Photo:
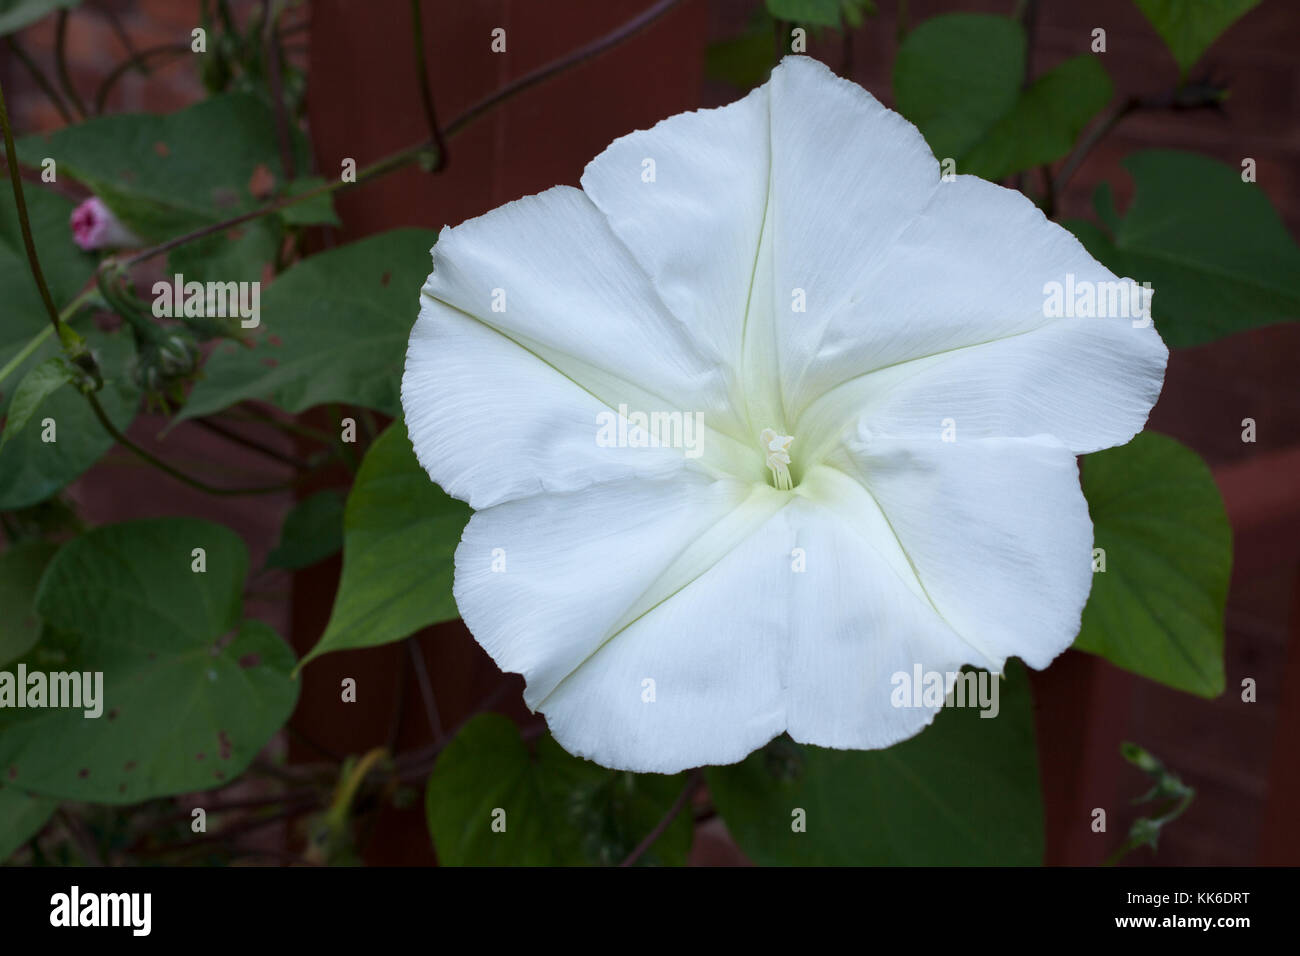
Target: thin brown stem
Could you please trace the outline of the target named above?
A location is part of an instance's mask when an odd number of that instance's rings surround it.
[[[31,57],[13,34],[6,37],[6,42],[10,50],[24,66],[34,81],[50,101],[65,123],[73,123],[73,116],[67,104],[41,68]]]
[[[703,785],[704,779],[702,770],[694,769],[688,775],[686,783],[676,799],[664,816],[628,856],[618,866],[629,867],[633,865],[652,847],[689,803],[695,792]]]
[[[423,653],[417,638],[411,637],[405,642],[414,668],[423,704],[434,742],[440,742],[443,737],[443,729],[439,715],[436,699],[429,677]]]
[[[61,9],[58,15],[56,23],[56,38],[55,49],[57,74],[64,93],[80,118],[85,118],[88,114],[84,103],[81,99],[73,83],[68,69],[66,55],[66,35],[69,16],[67,9]]]
[[[160,847],[147,852],[147,855],[163,855],[171,853],[184,852],[245,835],[275,824],[280,823],[314,810],[319,804],[319,800],[301,800],[273,814],[248,820],[213,833],[205,834],[194,839],[170,846]]]
[[[100,115],[106,110],[108,96],[115,85],[127,72],[136,67],[143,69],[146,61],[164,54],[179,56],[192,52],[190,45],[173,43],[149,47],[139,51],[130,58],[114,67],[101,82],[95,96],[95,112]]]
[[[85,394],[95,416],[108,434],[120,445],[147,463],[184,484],[210,494],[222,496],[240,496],[272,493],[287,490],[294,487],[295,482],[284,482],[272,485],[248,487],[224,488],[210,485],[175,468],[138,445],[121,432],[107,415],[95,392],[86,392]]]
[[[194,420],[196,425],[231,442],[258,452],[271,459],[299,470],[308,470],[312,467],[310,463],[281,452],[255,439],[241,434],[210,419],[199,418]]]
[[[104,861],[91,835],[81,821],[63,807],[59,807],[57,814],[73,842],[77,847],[83,858],[88,865],[99,867],[104,866]]]
[[[95,9],[104,17],[133,64],[141,75],[145,76],[149,75],[149,70],[145,63],[140,59],[135,48],[116,11],[110,6],[106,4],[101,4]]]
[[[60,333],[60,312],[55,305],[42,271],[32,235],[29,215],[25,200],[14,140],[3,93],[4,88],[0,85],[0,128],[3,134],[5,154],[9,171],[21,233],[30,268],[56,335]]]
[[[1058,196],[1062,195],[1066,186],[1073,175],[1095,146],[1127,116],[1139,108],[1140,101],[1135,97],[1129,97],[1110,110],[1077,144],[1066,160],[1055,178],[1054,193]]]
[[[278,15],[274,8],[274,0],[263,0],[264,32],[264,51],[269,86],[273,104],[276,130],[281,159],[282,170],[286,180],[292,181],[296,175],[291,129],[283,94],[282,69],[278,33]]]
[[[505,696],[510,687],[509,683],[503,682],[498,685],[477,704],[471,713],[445,734],[442,740],[428,746],[397,755],[394,759],[394,765],[401,781],[408,781],[428,775],[439,753],[453,740],[460,729],[474,717],[491,709]]]
[[[1096,145],[1124,119],[1137,111],[1170,109],[1177,111],[1219,109],[1228,93],[1226,89],[1208,81],[1183,85],[1161,94],[1147,97],[1130,96],[1119,102],[1079,141],[1062,166],[1055,179],[1054,190],[1056,197],[1061,197],[1068,182]]]
[[[560,59],[537,69],[515,80],[478,102],[447,124],[443,133],[449,137],[471,123],[481,115],[505,100],[553,76],[609,50],[628,39],[657,20],[681,2],[681,0],[661,0],[610,32]]]
[[[405,166],[428,152],[437,145],[432,139],[401,149],[359,171],[354,182],[336,181],[271,203],[252,211],[201,228],[139,251],[124,259],[106,258],[101,264],[101,269],[118,265],[131,266],[191,242],[303,202],[356,185]],[[443,137],[449,138],[501,103],[548,78],[594,57],[623,42],[679,4],[682,0],[660,0],[656,4],[604,36],[561,58],[515,80],[474,104],[450,122],[443,130]]]
[[[436,155],[432,172],[438,172],[446,166],[448,157],[445,145],[437,118],[425,53],[421,0],[410,0],[414,55],[422,105]]]

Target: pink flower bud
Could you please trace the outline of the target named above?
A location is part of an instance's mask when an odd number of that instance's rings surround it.
[[[81,249],[89,251],[93,250],[141,246],[143,242],[123,225],[106,205],[97,197],[92,196],[81,203],[71,214],[70,223],[74,240]]]

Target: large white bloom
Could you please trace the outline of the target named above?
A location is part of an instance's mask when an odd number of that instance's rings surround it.
[[[787,57],[768,83],[729,107],[683,114],[617,140],[585,168],[581,190],[560,186],[441,232],[409,347],[401,397],[415,453],[434,481],[476,509],[456,553],[455,596],[466,625],[499,666],[527,678],[526,700],[568,750],[612,767],[658,772],[737,761],[784,730],[799,741],[837,748],[883,748],[914,734],[932,720],[936,709],[891,707],[891,675],[975,665],[999,672],[1011,654],[1040,669],[1073,642],[1091,582],[1092,531],[1074,456],[1128,441],[1141,428],[1159,392],[1168,351],[1152,327],[1128,318],[1047,318],[1045,283],[1114,283],[1115,277],[1022,195],[967,175],[947,182],[917,128],[814,60]],[[702,455],[662,444],[598,441],[599,425],[620,409],[638,426],[637,412],[703,413]]]

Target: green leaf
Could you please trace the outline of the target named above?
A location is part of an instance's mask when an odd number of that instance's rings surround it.
[[[390,425],[367,452],[347,501],[344,522],[344,565],[338,593],[325,633],[302,663],[329,651],[378,645],[405,638],[421,628],[460,616],[452,595],[453,556],[470,513],[468,506],[450,497],[434,484],[415,458],[403,422]]]
[[[0,0],[0,36],[16,32],[57,10],[76,7],[82,0]]]
[[[471,719],[439,757],[426,788],[426,817],[442,865],[611,865],[624,860],[666,815],[685,785],[684,775],[635,774],[609,770],[567,753],[547,733],[538,742],[536,754],[531,755],[511,720],[490,712]],[[638,862],[648,865],[683,865],[690,850],[693,826],[689,809],[677,816]]]
[[[1163,339],[1172,347],[1194,346],[1243,330],[1300,317],[1300,251],[1258,183],[1242,182],[1241,171],[1194,153],[1151,149],[1132,154],[1122,162],[1135,181],[1135,198],[1111,235],[1089,222],[1074,221],[1067,223],[1091,253],[1116,274],[1153,284],[1152,316]],[[1095,200],[1103,210],[1109,207],[1108,194],[1100,194]]]
[[[291,267],[261,294],[261,333],[253,350],[226,343],[211,355],[178,420],[210,414],[246,399],[264,400],[292,413],[321,403],[338,402],[371,408],[395,417],[400,415],[400,381],[409,333],[418,312],[418,293],[430,270],[429,251],[437,236],[429,230],[398,229],[313,256]]]
[[[325,193],[315,197],[286,207],[277,214],[282,221],[291,225],[342,225],[334,208],[331,194]],[[296,196],[326,186],[326,181],[320,177],[305,177],[293,181],[287,191],[287,196]]]
[[[1031,698],[1023,666],[1009,660],[1005,680],[999,680],[999,712],[995,718],[984,718],[972,707],[946,709],[920,735],[882,751],[833,750],[797,744],[783,736],[738,764],[707,769],[710,793],[734,840],[759,865],[1033,865],[1042,863],[1043,824]],[[805,811],[806,832],[794,832],[795,810]]]
[[[767,10],[776,19],[791,22],[839,29],[841,25],[841,0],[766,0]]]
[[[51,357],[28,369],[10,400],[0,435],[0,448],[21,431],[44,400],[72,379],[72,374],[66,361],[61,355]]]
[[[1260,0],[1134,0],[1160,35],[1178,63],[1181,74],[1185,76],[1190,68],[1221,33],[1245,13],[1257,6]]]
[[[40,577],[49,561],[58,549],[58,545],[42,540],[32,540],[13,545],[0,556],[0,624],[0,666],[27,653],[40,636],[40,621],[35,611],[34,600]]]
[[[80,250],[73,241],[69,220],[75,204],[60,195],[24,182],[24,193],[34,240],[44,276],[56,306],[61,308],[75,297],[89,280],[97,264],[96,257]],[[11,188],[7,183],[0,190],[0,294],[4,307],[0,311],[0,349],[28,339],[49,325],[49,317],[30,270]]]
[[[45,500],[87,470],[115,444],[95,417],[85,397],[74,388],[62,388],[46,395],[29,414],[32,424],[6,439],[0,449],[0,511],[19,508]],[[122,431],[128,427],[138,409],[139,393],[128,372],[135,352],[129,335],[123,332],[108,334],[92,328],[85,331],[85,338],[105,374],[105,383],[98,396],[109,418]],[[60,350],[50,335],[20,368],[26,368],[55,356]],[[20,344],[0,351],[0,368],[22,348]],[[0,415],[6,414],[15,396],[0,396]],[[53,441],[46,441],[45,419],[53,420]]]
[[[985,134],[1017,105],[1023,80],[1026,46],[1023,30],[1014,20],[999,16],[963,13],[938,16],[923,22],[910,33],[899,48],[893,74],[893,87],[898,110],[920,128],[936,157],[958,159],[976,146]]]
[[[774,45],[770,26],[765,29],[751,30],[737,37],[710,45],[706,52],[706,71],[709,77],[746,89],[757,86],[765,81],[773,65]]]
[[[41,830],[58,806],[58,801],[29,794],[17,789],[0,786],[0,864],[5,862],[18,849]]]
[[[1106,106],[1114,93],[1110,77],[1095,56],[1083,55],[1066,61],[1037,79],[1025,90],[1011,110],[993,125],[978,143],[957,161],[957,170],[995,181],[1021,171],[1052,162],[1069,152],[1088,122]]]
[[[298,569],[308,567],[336,553],[343,545],[344,499],[338,491],[331,489],[321,491],[295,504],[284,522],[278,544],[268,557],[267,567]]]
[[[766,12],[775,19],[813,27],[829,27],[836,30],[842,29],[845,20],[852,29],[861,26],[865,16],[876,12],[875,0],[766,0]]]
[[[38,166],[43,157],[55,158],[60,179],[65,175],[80,182],[96,193],[135,234],[148,241],[161,241],[254,209],[264,203],[253,194],[254,173],[264,165],[278,181],[283,178],[273,112],[259,97],[244,92],[217,95],[172,114],[118,114],[92,119],[48,135],[26,137],[17,145],[21,160]],[[294,130],[295,153],[303,166],[307,161],[306,139]]]
[[[288,677],[294,658],[286,643],[262,622],[241,619],[241,597],[248,557],[241,539],[227,528],[189,518],[164,518],[101,527],[64,545],[45,570],[35,604],[47,627],[46,635],[20,664],[31,672],[102,672],[101,716],[84,717],[84,708],[0,708],[0,763],[6,782],[51,797],[117,804],[222,786],[237,776],[292,712],[299,686]],[[206,571],[193,571],[196,548],[204,548]]]
[[[1022,89],[1027,45],[1022,27],[1012,19],[984,14],[951,14],[928,19],[906,37],[899,51],[892,77],[898,109],[919,127],[937,157],[954,160],[957,171],[996,180],[1065,156],[1091,118],[1103,109],[1114,93],[1109,76],[1096,58],[1087,54],[1066,61]]]
[[[94,417],[84,397],[72,388],[49,393],[27,414],[33,425],[5,442],[0,454],[0,511],[21,508],[47,498],[89,468],[114,443]],[[0,188],[0,341],[0,420],[10,415],[15,391],[28,372],[61,352],[31,273],[10,188]],[[69,220],[74,204],[59,195],[24,183],[24,191],[35,244],[46,281],[57,308],[66,305],[83,289],[95,268],[95,258],[80,251],[72,241]],[[85,336],[99,360],[107,381],[100,398],[111,420],[122,430],[130,424],[138,403],[138,392],[130,381],[128,369],[134,350],[128,335],[107,335],[92,329]],[[34,426],[47,418],[55,419],[57,442],[42,442],[42,429]]]
[[[168,256],[168,274],[163,281],[171,281],[175,274],[181,274],[186,282],[262,282],[267,265],[274,265],[283,236],[283,230],[275,216],[265,216],[217,234],[210,235],[175,248]]]
[[[1176,688],[1214,698],[1224,690],[1224,615],[1232,558],[1231,529],[1210,470],[1195,452],[1164,436],[1144,431],[1127,445],[1083,457],[1082,484],[1095,528],[1095,547],[1104,550],[1105,572],[1097,571],[1075,648],[1099,655],[1125,669]]]

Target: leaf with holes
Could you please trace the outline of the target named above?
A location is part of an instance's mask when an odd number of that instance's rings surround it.
[[[85,397],[75,388],[65,387],[41,396],[36,405],[24,412],[31,424],[6,438],[0,450],[0,510],[18,509],[45,500],[87,470],[115,444],[95,417]],[[129,375],[135,349],[128,333],[120,332],[109,334],[90,327],[83,333],[104,374],[105,382],[98,396],[108,416],[123,432],[134,418],[139,402],[139,391]],[[24,369],[60,354],[52,335],[23,362]],[[19,396],[17,389],[0,398],[0,415],[6,415]],[[21,345],[12,350],[0,350],[0,364],[21,349]]]
[[[80,706],[0,708],[0,781],[46,796],[112,804],[136,803],[150,798],[219,787],[236,777],[288,718],[297,699],[298,685],[288,677],[294,654],[266,624],[241,618],[241,595],[248,563],[245,545],[231,530],[205,521],[168,517],[103,526],[64,545],[47,567],[36,595],[36,609],[47,627],[44,637],[21,661],[6,668],[16,679],[7,692],[25,691],[29,705],[45,674],[46,704],[53,703],[54,687],[62,687],[61,704],[78,691]],[[25,689],[16,683],[20,667],[28,675]],[[49,674],[83,675],[56,682]]]
[[[61,388],[40,397],[40,401],[22,413],[32,423],[20,433],[6,439],[0,454],[0,510],[18,509],[44,500],[92,466],[114,443],[95,418],[85,398],[74,389]],[[11,191],[0,187],[0,351],[0,422],[10,416],[16,391],[32,369],[60,354],[45,307],[30,272]],[[50,292],[58,308],[72,301],[89,279],[95,267],[95,258],[80,251],[72,241],[68,221],[74,205],[61,196],[25,183],[24,189],[34,241]],[[92,328],[83,332],[107,379],[99,398],[112,422],[124,431],[135,415],[139,394],[129,377],[129,366],[134,350],[128,335],[108,335]],[[55,441],[44,440],[42,422],[53,419]]]
[[[289,269],[264,291],[261,300],[261,333],[251,350],[226,342],[211,355],[178,420],[210,414],[246,399],[261,399],[293,413],[323,403],[338,402],[371,408],[393,416],[400,415],[399,390],[408,337],[418,309],[419,290],[427,276],[435,232],[401,228],[310,257]]]
[[[55,159],[59,176],[77,180],[97,195],[133,233],[148,241],[161,241],[204,226],[214,224],[263,205],[259,181],[269,172],[274,183],[283,181],[273,111],[263,99],[250,93],[229,93],[213,96],[179,112],[167,114],[120,114],[98,117],[51,133],[26,137],[18,143],[19,158],[37,167],[46,156]],[[305,137],[296,131],[292,142],[299,165],[306,166],[308,149]]]

